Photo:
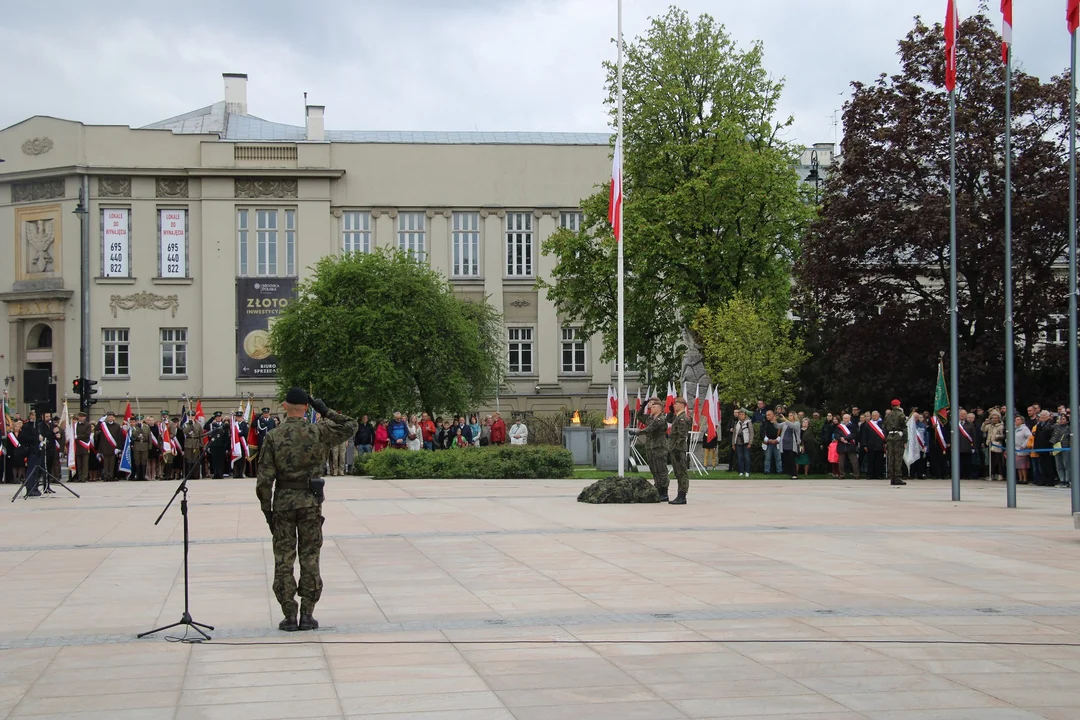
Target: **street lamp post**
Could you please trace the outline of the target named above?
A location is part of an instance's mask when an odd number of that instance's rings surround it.
[[[817,149],[811,152],[810,171],[806,178],[806,182],[813,182],[815,187],[815,205],[819,204],[819,188],[821,180],[821,176],[819,170],[819,157]]]
[[[88,378],[90,374],[90,282],[89,269],[90,263],[89,220],[89,176],[83,175],[81,189],[78,204],[74,212],[80,219],[81,240],[80,311],[80,378]],[[85,398],[80,398],[80,409],[84,412],[89,412],[89,407],[85,405]]]

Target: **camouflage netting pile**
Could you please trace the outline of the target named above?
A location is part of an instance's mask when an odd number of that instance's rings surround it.
[[[636,477],[623,477],[611,476],[594,483],[583,489],[577,498],[578,502],[598,504],[655,503],[659,503],[659,496],[655,487],[646,478]]]

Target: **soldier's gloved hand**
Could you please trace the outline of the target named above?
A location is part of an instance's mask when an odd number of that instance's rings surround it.
[[[323,400],[319,398],[312,398],[309,403],[313,409],[321,415],[325,417],[328,413],[329,409]]]
[[[272,530],[273,526],[273,510],[269,511],[264,511],[264,515],[268,525]]]

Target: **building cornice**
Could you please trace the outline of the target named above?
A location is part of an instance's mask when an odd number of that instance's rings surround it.
[[[134,168],[69,165],[29,171],[0,173],[0,183],[18,182],[70,175],[161,177],[294,177],[338,179],[345,175],[346,170],[334,168],[247,168],[224,167],[166,168]]]

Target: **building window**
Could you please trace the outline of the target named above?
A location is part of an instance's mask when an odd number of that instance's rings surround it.
[[[580,232],[583,216],[582,212],[560,212],[560,228],[569,230],[573,232]]]
[[[398,214],[398,247],[401,251],[406,253],[413,259],[419,262],[426,262],[425,239],[426,214],[422,212],[403,212]]]
[[[355,211],[343,213],[343,238],[342,247],[344,253],[358,252],[365,253],[371,253],[371,217],[369,212],[359,212]]]
[[[158,216],[159,238],[159,246],[158,253],[159,259],[158,278],[188,278],[188,233],[187,212],[186,208],[165,208],[159,210]]]
[[[161,329],[161,376],[186,376],[187,372],[186,358],[187,352],[186,329],[181,328],[177,329]]]
[[[479,214],[474,212],[454,212],[452,220],[452,242],[453,258],[452,275],[458,277],[474,277],[479,276]]]
[[[635,375],[640,374],[642,366],[644,368],[644,361],[640,359],[634,361],[627,358],[624,362],[624,367],[626,375]],[[610,371],[613,377],[617,376],[618,372],[618,361],[612,360],[610,364]]]
[[[124,377],[129,376],[129,329],[103,329],[102,334],[103,356],[103,377]]]
[[[278,226],[278,214],[276,210],[256,210],[256,239],[257,265],[256,276],[277,276],[277,248]]]
[[[532,229],[533,213],[507,213],[506,221],[507,277],[529,277],[533,276],[532,255],[533,236]]]
[[[561,372],[568,374],[578,374],[586,372],[586,350],[585,341],[581,336],[578,328],[561,328],[562,335],[561,348],[562,352],[561,363]]]
[[[509,372],[513,374],[533,374],[533,328],[508,328],[508,348]]]
[[[131,277],[131,246],[130,239],[131,221],[130,210],[126,208],[101,208],[102,255],[102,277],[108,278]]]
[[[296,276],[296,210],[285,210],[286,227],[285,238],[286,266],[286,276],[292,277]]]
[[[242,277],[248,276],[248,231],[249,227],[248,222],[248,210],[242,209],[238,211],[238,236],[239,258],[239,268],[238,275]]]

